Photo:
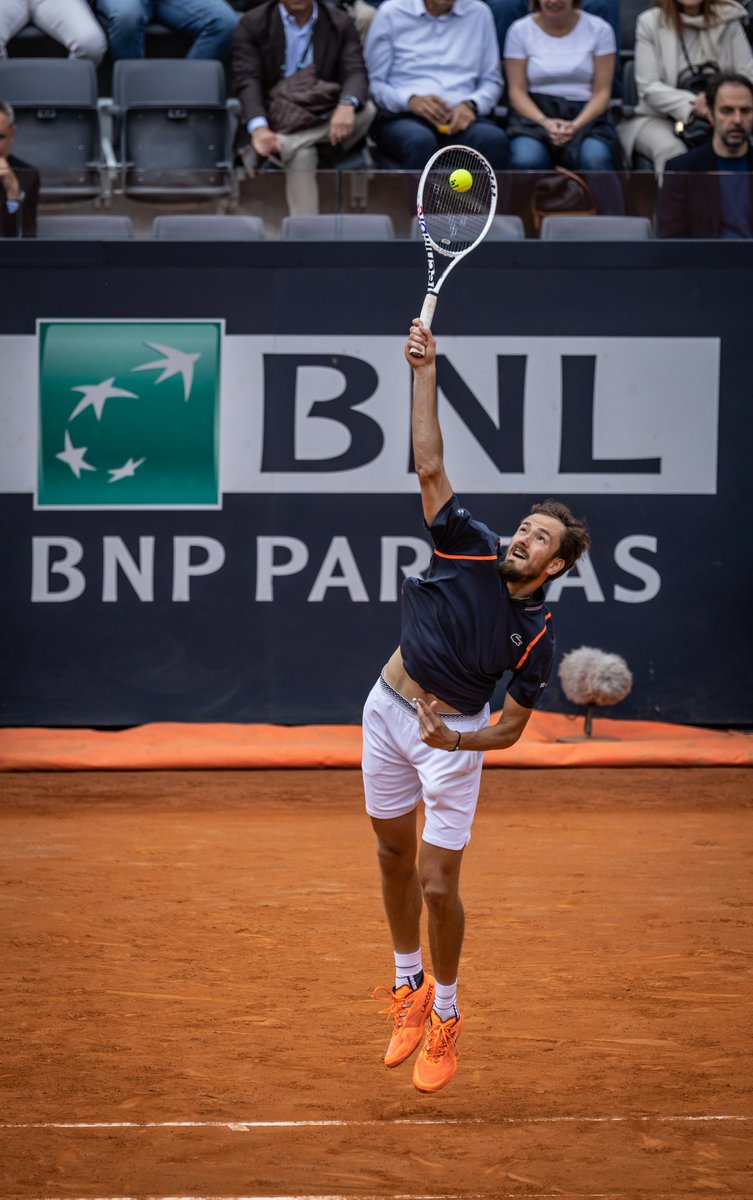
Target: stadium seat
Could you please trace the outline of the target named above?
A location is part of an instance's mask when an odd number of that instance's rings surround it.
[[[130,217],[117,215],[40,215],[37,219],[37,240],[131,240],[135,235]]]
[[[653,237],[651,222],[644,216],[594,216],[549,216],[542,219],[540,236],[540,240],[579,241],[585,240],[618,241],[646,240]]]
[[[289,216],[282,219],[282,240],[305,240],[310,241],[325,240],[368,241],[391,240],[394,236],[394,230],[391,218],[384,214],[325,214],[327,215]]]
[[[239,108],[236,101],[227,99],[225,76],[221,63],[213,60],[184,59],[119,60],[114,67],[112,112],[113,140],[119,158],[123,193],[133,197],[149,197],[182,195],[211,196],[237,196],[237,183],[233,167],[233,143]]]
[[[13,150],[22,159],[37,167],[41,177],[41,194],[44,199],[72,199],[96,197],[106,190],[107,183],[101,136],[95,68],[89,60],[68,58],[0,59],[0,96],[14,107],[18,131]]]
[[[524,240],[526,236],[524,222],[520,216],[509,214],[499,214],[494,217],[490,228],[486,236],[490,241]],[[411,226],[411,237],[420,239],[421,233],[418,218],[414,217]]]
[[[182,241],[255,241],[264,240],[266,236],[263,221],[259,217],[239,215],[171,215],[155,217],[152,228],[152,237],[157,240]]]

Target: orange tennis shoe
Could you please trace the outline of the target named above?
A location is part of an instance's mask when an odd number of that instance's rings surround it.
[[[463,1025],[463,1015],[443,1021],[432,1011],[431,1018],[424,1045],[415,1064],[413,1076],[414,1087],[421,1092],[432,1093],[439,1091],[449,1083],[456,1073],[459,1054],[457,1044]]]
[[[380,1015],[386,1015],[393,1020],[393,1032],[384,1059],[385,1065],[390,1068],[400,1065],[415,1051],[422,1039],[426,1023],[432,1010],[435,994],[435,979],[426,972],[421,987],[415,990],[405,985],[396,990],[385,987],[377,988],[374,993],[374,998],[379,999],[383,993],[390,999],[390,1007],[379,1010]]]

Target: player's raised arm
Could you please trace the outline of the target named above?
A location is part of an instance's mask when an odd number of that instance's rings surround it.
[[[413,371],[412,441],[415,465],[421,489],[424,517],[430,526],[435,516],[454,493],[445,470],[443,440],[437,412],[436,373],[436,344],[432,333],[416,317],[412,324],[408,342],[405,349],[405,356]],[[419,351],[418,355],[410,353],[412,348]]]

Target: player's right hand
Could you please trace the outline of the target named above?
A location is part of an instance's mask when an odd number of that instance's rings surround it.
[[[430,329],[426,329],[419,318],[414,318],[409,333],[409,338],[405,348],[405,356],[411,367],[415,370],[423,368],[430,365],[434,365],[436,353],[436,342]],[[419,353],[410,353],[412,348]]]

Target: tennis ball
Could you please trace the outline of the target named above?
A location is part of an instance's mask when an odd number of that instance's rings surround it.
[[[461,192],[465,192],[469,190],[473,183],[473,178],[470,172],[464,169],[457,169],[450,174],[449,182],[451,187],[455,190]]]

